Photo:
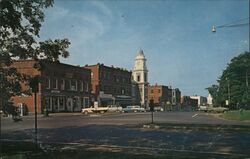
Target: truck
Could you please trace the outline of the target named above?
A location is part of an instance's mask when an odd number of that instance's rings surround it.
[[[86,114],[97,113],[101,113],[102,114],[108,111],[108,107],[98,107],[90,106],[92,107],[82,109],[82,113],[88,115]]]
[[[88,108],[83,108],[82,111],[83,114],[100,113],[102,114],[108,111],[108,107],[103,107],[99,106],[98,102],[94,102],[94,106],[92,106]]]

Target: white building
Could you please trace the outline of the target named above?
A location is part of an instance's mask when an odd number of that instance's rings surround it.
[[[198,107],[200,107],[202,105],[206,105],[207,103],[207,98],[202,96],[190,96],[191,99],[197,99],[198,101]]]
[[[207,99],[207,104],[209,105],[213,105],[213,99],[210,93],[209,92]]]
[[[135,63],[132,75],[133,76],[133,80],[137,83],[138,83],[140,95],[141,102],[140,102],[142,107],[148,107],[148,103],[147,99],[148,93],[148,72],[146,64],[146,59],[142,49],[140,49],[135,58]]]

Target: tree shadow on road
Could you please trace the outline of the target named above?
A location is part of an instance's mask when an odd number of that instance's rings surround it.
[[[90,124],[92,125],[78,126],[70,126],[58,128],[40,128],[38,131],[40,146],[46,149],[51,149],[76,151],[80,149],[100,152],[104,152],[108,151],[113,153],[117,152],[125,154],[147,155],[162,156],[171,154],[176,157],[180,153],[179,157],[189,155],[205,158],[220,156],[220,158],[233,158],[250,157],[250,152],[246,149],[250,147],[250,135],[246,132],[229,132],[211,131],[213,132],[206,131],[190,130],[188,131],[184,129],[182,130],[179,129],[175,131],[171,130],[167,130],[143,129],[141,125],[100,125]],[[27,141],[28,140],[32,141],[34,138],[34,133],[33,129],[26,129],[22,131],[16,131],[2,132],[2,139]]]

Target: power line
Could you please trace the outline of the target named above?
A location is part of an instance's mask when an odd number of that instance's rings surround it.
[[[229,26],[230,28],[230,25],[233,25],[239,22],[243,21],[247,19],[249,20],[249,16],[248,18],[242,18],[238,20],[225,24],[224,24],[216,27],[228,27]],[[249,23],[250,22],[246,23],[249,24]]]

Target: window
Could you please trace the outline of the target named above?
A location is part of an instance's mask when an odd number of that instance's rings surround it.
[[[89,86],[88,82],[85,82],[85,92],[88,92],[89,90]]]
[[[161,93],[161,90],[159,88],[158,93]]]
[[[59,110],[64,110],[64,98],[59,98]]]
[[[76,91],[77,89],[77,81],[75,80],[71,80],[71,88],[70,86],[71,90]]]
[[[50,89],[50,79],[51,78],[47,77],[45,79],[45,87],[46,89]]]
[[[56,78],[52,78],[52,88],[54,89],[58,89],[58,80]]]
[[[65,88],[66,90],[70,90],[70,80],[65,80]]]
[[[123,88],[122,87],[121,92],[122,95],[125,94],[125,89]]]
[[[66,80],[62,79],[60,81],[61,90],[65,90],[65,81]]]
[[[45,107],[47,110],[52,111],[51,98],[45,98]]]
[[[140,76],[139,72],[138,74],[137,72],[137,82],[140,82],[141,81]]]
[[[84,88],[83,81],[80,81],[80,91],[83,92]]]

